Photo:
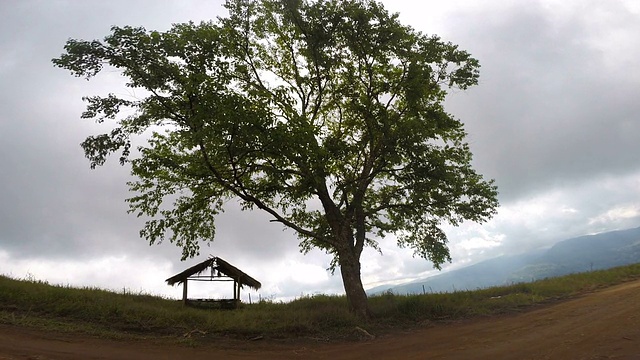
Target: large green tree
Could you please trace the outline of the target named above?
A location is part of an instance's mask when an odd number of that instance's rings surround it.
[[[119,154],[121,163],[130,162],[135,180],[129,183],[133,195],[129,200],[131,212],[149,219],[140,234],[152,244],[168,238],[183,249],[183,259],[198,254],[200,242],[214,239],[214,220],[228,199],[239,199],[245,210],[259,209],[268,213],[275,221],[298,232],[303,252],[317,247],[333,255],[332,269],[339,267],[351,309],[364,317],[370,315],[360,275],[360,257],[365,246],[377,247],[376,239],[392,234],[397,236],[399,246],[412,248],[416,254],[439,266],[450,259],[443,223],[456,225],[465,220],[481,222],[493,216],[498,205],[496,187],[471,168],[471,156],[462,123],[443,109],[443,102],[449,88],[465,89],[477,83],[479,63],[469,54],[435,36],[428,36],[400,23],[397,14],[391,14],[379,3],[367,0],[227,0],[228,16],[211,22],[178,24],[165,33],[136,27],[115,27],[103,41],[68,40],[63,54],[52,62],[87,80],[106,68],[119,70],[131,88],[138,89],[137,98],[112,95],[85,97],[88,106],[82,117],[112,123],[109,133],[89,137],[81,144],[93,167],[103,164],[110,154]],[[134,140],[144,145],[131,149]]]

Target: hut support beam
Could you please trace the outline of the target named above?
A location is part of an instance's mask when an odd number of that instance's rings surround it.
[[[183,283],[183,305],[187,306],[187,287],[188,279],[185,279]]]

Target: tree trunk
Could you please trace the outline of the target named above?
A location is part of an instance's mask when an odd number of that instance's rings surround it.
[[[364,290],[361,278],[361,265],[358,257],[350,251],[344,251],[338,253],[339,259],[339,263],[344,287],[349,304],[350,310],[362,318],[366,319],[370,318],[371,314],[368,304],[367,296]]]

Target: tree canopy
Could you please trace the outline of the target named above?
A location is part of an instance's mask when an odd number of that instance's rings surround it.
[[[176,24],[168,32],[150,31],[140,27],[114,27],[104,40],[67,40],[64,53],[52,62],[79,77],[92,78],[106,67],[119,70],[131,88],[145,90],[142,99],[113,95],[84,97],[88,107],[81,117],[114,124],[110,132],[89,137],[81,144],[92,167],[101,165],[115,152],[123,163],[130,162],[134,179],[128,184],[134,195],[128,199],[131,213],[149,218],[140,235],[153,244],[166,238],[183,249],[183,259],[198,254],[200,242],[214,239],[216,217],[228,199],[239,199],[245,210],[260,209],[299,235],[303,252],[317,247],[333,255],[332,268],[340,267],[351,308],[365,316],[368,312],[360,275],[360,256],[365,246],[377,247],[376,239],[392,234],[397,236],[399,246],[412,248],[417,256],[430,260],[437,267],[450,259],[443,223],[457,225],[466,220],[481,222],[493,216],[498,205],[496,186],[472,169],[470,152],[462,122],[444,110],[443,102],[449,88],[465,89],[478,83],[478,61],[456,46],[403,25],[378,2],[366,0],[227,0],[228,16],[211,22]],[[144,139],[143,144],[132,150],[134,138]]]

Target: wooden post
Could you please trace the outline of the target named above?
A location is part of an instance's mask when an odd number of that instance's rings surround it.
[[[233,290],[234,302],[236,299],[237,289],[237,285],[238,285],[236,280],[234,277],[234,286]]]
[[[235,299],[234,304],[234,308],[238,308],[239,307],[240,299],[240,295],[241,285],[240,280],[238,277],[237,284],[238,282],[237,290],[237,294],[234,294]]]
[[[183,305],[187,306],[187,287],[188,279],[185,279],[183,283]]]

